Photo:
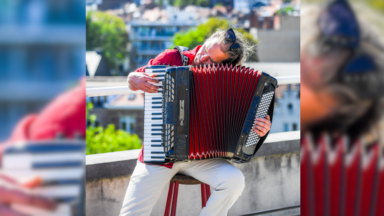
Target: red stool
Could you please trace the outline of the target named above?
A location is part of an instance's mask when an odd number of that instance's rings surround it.
[[[168,192],[167,200],[165,209],[164,216],[169,216],[171,211],[171,216],[175,216],[176,214],[177,201],[179,184],[191,185],[200,184],[201,184],[202,209],[203,208],[204,208],[210,196],[210,186],[199,181],[192,177],[180,174],[176,174],[171,180]]]

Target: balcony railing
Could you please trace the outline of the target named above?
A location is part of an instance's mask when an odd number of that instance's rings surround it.
[[[128,86],[115,86],[117,87],[113,87],[93,88],[86,88],[86,96],[89,97],[101,96],[116,95],[128,94],[137,93],[143,93],[143,91],[133,91],[128,88]],[[279,85],[288,84],[295,84],[300,83],[300,76],[283,76],[279,77],[276,77],[277,80]]]
[[[228,215],[251,215],[266,212],[271,212],[270,210],[290,206],[290,213],[297,213],[301,211],[299,207],[300,201],[300,131],[291,131],[293,132],[274,133],[270,134],[253,159],[249,163],[243,164],[235,164],[236,167],[241,170],[245,177],[245,183],[246,187],[238,201],[233,206],[230,210]],[[137,156],[140,150],[125,151],[91,155],[86,156],[86,174],[87,186],[86,205],[86,213],[91,215],[98,216],[105,215],[105,209],[108,209],[108,215],[118,215],[122,205],[126,188],[137,162]],[[190,186],[181,185],[180,187],[178,204],[177,211],[177,215],[198,215],[201,209],[200,188],[198,185]],[[117,86],[115,87],[91,88],[86,88],[86,94],[88,97],[97,96],[114,95],[135,93],[143,91],[132,91],[126,86]],[[165,187],[162,192],[152,211],[156,215],[161,215],[164,211],[165,202],[167,194],[168,187]],[[279,85],[300,83],[300,76],[290,76],[288,77],[277,77]],[[259,212],[266,209],[270,211]],[[285,214],[288,211],[284,208]]]

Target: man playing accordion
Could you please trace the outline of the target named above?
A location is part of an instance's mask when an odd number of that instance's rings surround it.
[[[120,214],[121,216],[132,215],[150,215],[151,211],[164,187],[172,178],[175,174],[180,173],[193,177],[213,187],[213,191],[206,205],[199,215],[225,215],[241,194],[244,188],[244,177],[241,171],[227,160],[220,158],[205,160],[195,160],[189,163],[183,162],[178,162],[161,165],[152,165],[143,163],[143,151],[141,151],[138,157],[138,161],[135,169],[133,173],[128,187]],[[223,64],[240,65],[252,48],[249,47],[241,34],[230,29],[228,30],[219,30],[203,43],[192,50],[183,52],[176,49],[170,50],[166,50],[155,58],[149,61],[147,66],[163,64],[174,66],[182,66],[190,65],[194,66],[208,64]],[[145,74],[145,67],[142,67],[129,74],[128,79],[129,88],[134,91],[139,90],[149,93],[158,93],[158,87],[147,82],[160,82],[149,75]],[[270,116],[266,115],[266,119],[262,118],[257,118],[253,130],[263,138],[258,142],[263,142],[271,127]]]

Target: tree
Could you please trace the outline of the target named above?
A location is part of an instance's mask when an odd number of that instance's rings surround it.
[[[176,33],[173,39],[173,44],[171,48],[178,45],[187,47],[190,49],[192,49],[199,45],[202,45],[206,39],[208,39],[216,30],[221,29],[229,29],[230,25],[228,21],[224,19],[218,18],[210,18],[206,23],[198,25],[197,27],[186,32]],[[257,45],[258,41],[254,39],[252,35],[243,29],[235,29],[243,34],[245,38],[251,46]],[[255,51],[248,57],[247,61],[257,61],[257,56]]]
[[[94,50],[98,48],[102,50],[107,62],[109,68],[113,70],[116,69],[119,63],[123,62],[127,55],[127,51],[126,46],[128,42],[128,39],[125,27],[124,21],[120,18],[111,14],[97,11],[98,12],[88,12],[86,16],[86,50]]]
[[[121,130],[116,130],[115,125],[111,124],[105,128],[101,126],[95,127],[90,127],[92,126],[87,127],[86,132],[86,153],[87,155],[91,154],[95,154],[112,152],[129,150],[134,149],[140,149],[142,146],[142,142],[139,137],[135,134],[130,134],[125,131]],[[88,103],[86,109],[86,120],[91,122],[95,122],[97,118],[96,115],[90,115],[89,110],[93,109],[92,103]]]

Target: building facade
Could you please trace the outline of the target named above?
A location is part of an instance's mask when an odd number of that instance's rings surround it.
[[[148,62],[166,49],[170,49],[172,45],[172,38],[177,32],[186,31],[191,28],[196,26],[198,24],[194,21],[185,22],[176,20],[166,22],[158,21],[152,22],[140,20],[129,22],[131,47],[130,71],[133,71],[140,67],[145,66]]]
[[[85,2],[74,0],[57,0],[53,1],[43,0],[30,0],[22,3],[10,0],[3,0],[0,6],[0,20],[4,21],[0,26],[0,139],[0,143],[9,136],[17,122],[25,115],[38,112],[50,101],[60,93],[76,85],[81,77],[85,75],[85,57],[84,53],[85,47]]]

